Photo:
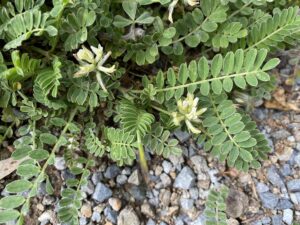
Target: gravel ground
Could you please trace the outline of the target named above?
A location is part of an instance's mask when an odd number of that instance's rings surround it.
[[[175,136],[180,141],[184,154],[180,157],[172,157],[168,159],[163,159],[159,157],[148,155],[151,159],[150,172],[150,186],[148,190],[143,184],[137,166],[121,168],[106,161],[101,161],[93,172],[88,185],[83,187],[86,197],[80,212],[80,225],[91,224],[116,225],[200,225],[204,224],[203,212],[206,199],[210,188],[217,188],[223,184],[227,185],[230,189],[227,214],[231,218],[228,222],[233,225],[238,224],[247,224],[256,225],[267,224],[278,225],[285,224],[289,225],[300,220],[300,114],[292,110],[286,111],[268,109],[266,104],[255,109],[252,116],[257,122],[261,131],[265,134],[273,150],[268,160],[265,161],[262,168],[258,170],[251,170],[247,173],[241,173],[233,169],[229,169],[212,157],[204,152],[201,147],[193,142],[188,134],[176,131]],[[30,216],[32,220],[28,224],[58,224],[55,214],[57,207],[59,188],[53,196],[43,195],[45,191],[41,186],[39,197],[35,199],[34,213]],[[299,101],[300,79],[296,80],[296,85],[292,86],[285,85],[294,71],[293,66],[283,63],[282,68],[278,74],[281,88],[285,90],[286,101]],[[53,172],[53,177],[57,177],[57,183],[63,182],[68,178],[72,176],[66,168],[63,158],[57,157],[55,161],[55,166],[58,172]],[[286,58],[286,52],[282,56]]]

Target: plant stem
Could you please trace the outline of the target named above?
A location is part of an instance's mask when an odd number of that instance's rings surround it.
[[[143,177],[147,185],[149,183],[148,172],[149,171],[146,158],[145,155],[145,154],[142,142],[141,141],[141,137],[139,132],[137,132],[137,138],[139,154],[139,161]]]
[[[169,112],[156,106],[152,105],[150,106],[155,109],[160,112],[161,112],[170,116],[172,116],[172,113]]]
[[[18,225],[24,224],[22,223],[22,219],[25,214],[26,215],[28,209],[27,209],[26,205],[28,205],[31,198],[32,197],[34,196],[39,183],[44,179],[44,175],[47,168],[50,163],[55,155],[55,154],[59,149],[61,145],[61,141],[66,133],[70,124],[72,121],[77,112],[77,106],[70,114],[69,118],[67,123],[62,131],[58,140],[54,146],[47,160],[44,164],[37,178],[35,179],[33,184],[30,190],[27,198],[21,210],[21,214],[19,219],[18,221]]]
[[[96,72],[96,77],[99,84],[103,90],[104,91],[107,93],[108,92],[105,86],[100,72]]]

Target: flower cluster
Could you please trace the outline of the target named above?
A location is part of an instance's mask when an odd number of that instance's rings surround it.
[[[173,119],[174,124],[178,126],[180,125],[181,121],[183,121],[184,120],[187,127],[191,132],[197,134],[201,133],[201,131],[193,125],[196,123],[196,124],[201,122],[201,119],[198,117],[202,114],[208,109],[204,108],[198,110],[197,107],[199,99],[198,97],[194,98],[193,94],[188,94],[186,99],[182,101],[183,100],[178,100],[177,102],[178,112],[174,112],[172,113]]]
[[[110,67],[104,67],[103,65],[111,54],[111,52],[109,52],[104,55],[103,54],[103,47],[99,44],[97,48],[93,46],[91,46],[91,51],[84,46],[81,47],[83,48],[79,50],[74,56],[80,64],[79,71],[74,74],[75,77],[81,77],[87,75],[92,72],[102,72],[109,75],[110,74],[114,72],[115,72],[115,65],[114,65]]]

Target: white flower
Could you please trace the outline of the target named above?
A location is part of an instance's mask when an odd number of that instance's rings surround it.
[[[74,55],[77,60],[78,61],[83,64],[87,63],[91,63],[91,64],[95,63],[95,61],[93,53],[84,46],[82,46],[82,50],[81,48],[77,53],[77,54]]]
[[[93,46],[91,46],[91,48],[93,52],[96,56],[95,60],[96,62],[100,62],[101,58],[102,60],[103,52],[103,48],[99,43],[98,47],[99,48],[97,48]]]
[[[180,122],[184,120],[186,124],[188,129],[193,133],[199,134],[198,133],[202,132],[192,124],[194,123],[200,123],[201,121],[202,120],[198,117],[202,114],[207,110],[206,108],[198,109],[200,110],[197,109],[199,100],[199,98],[194,98],[193,94],[188,94],[186,99],[182,101],[183,100],[178,100],[177,104],[178,110],[178,112],[174,112],[172,113],[173,119],[173,123],[178,126],[179,124],[180,126]]]
[[[173,17],[172,17],[174,9],[176,6],[179,0],[173,0],[171,4],[169,5],[168,10],[169,11],[168,18],[171,23],[173,23]]]
[[[184,3],[189,5],[191,6],[195,6],[200,3],[199,2],[198,0],[197,0],[184,0]]]
[[[79,71],[78,71],[73,75],[76,77],[81,77],[85,75],[87,75],[92,72],[103,72],[108,75],[114,72],[115,72],[115,67],[114,65],[110,67],[104,67],[103,65],[111,54],[111,52],[109,52],[105,55],[103,57],[103,47],[99,44],[97,48],[93,46],[91,46],[91,51],[84,46],[81,47],[83,48],[79,50],[74,56],[80,64]]]

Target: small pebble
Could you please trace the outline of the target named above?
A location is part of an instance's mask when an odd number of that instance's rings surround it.
[[[176,188],[188,190],[190,188],[195,185],[195,181],[196,179],[195,175],[191,169],[187,166],[185,166],[177,176],[173,185]]]
[[[163,169],[166,174],[169,174],[172,168],[172,164],[168,161],[164,160],[162,164]]]
[[[80,211],[82,216],[86,218],[90,218],[92,215],[92,210],[90,205],[88,204],[84,204],[81,208],[81,209]]]
[[[66,169],[66,165],[65,161],[63,157],[55,157],[54,164],[55,168],[58,170],[62,170]]]
[[[290,209],[287,209],[283,210],[283,221],[289,225],[292,224],[293,220],[293,211]]]
[[[128,179],[128,183],[133,184],[138,186],[140,184],[140,180],[138,172],[138,170],[135,170],[130,176]]]
[[[103,202],[112,196],[112,190],[105,185],[103,183],[99,182],[96,187],[94,192],[92,196],[92,200],[93,199],[101,203],[102,202]]]
[[[119,175],[118,175],[116,179],[116,182],[121,185],[125,184],[127,181],[127,176],[123,174]]]
[[[122,205],[122,203],[120,199],[116,198],[110,198],[108,201],[109,205],[111,206],[113,210],[118,211],[121,209]]]
[[[101,220],[101,216],[99,212],[93,212],[91,219],[93,222],[98,222],[98,224]]]

